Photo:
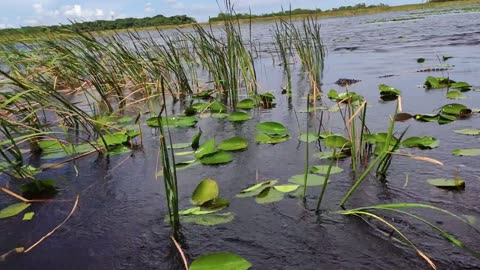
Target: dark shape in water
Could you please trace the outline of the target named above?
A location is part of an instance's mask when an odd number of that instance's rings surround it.
[[[388,74],[380,76],[377,78],[387,78],[395,76],[399,76],[398,75],[392,74]]]
[[[414,116],[408,113],[397,113],[394,118],[395,121],[399,121],[401,122],[406,121],[412,118]]]
[[[447,67],[439,67],[437,68],[427,68],[418,70],[415,72],[433,72],[446,71],[450,69]]]
[[[359,82],[362,80],[351,79],[342,78],[338,79],[335,83],[335,84],[345,87],[345,86],[354,84]]]

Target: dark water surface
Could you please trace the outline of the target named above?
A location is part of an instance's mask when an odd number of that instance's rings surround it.
[[[216,167],[196,166],[179,172],[181,209],[189,207],[190,194],[201,179],[210,178],[218,180],[222,196],[232,200],[228,210],[236,215],[232,223],[210,227],[188,224],[183,227],[183,246],[190,259],[211,252],[226,251],[238,254],[250,261],[255,269],[428,269],[427,264],[410,249],[393,243],[360,219],[348,218],[335,214],[340,200],[353,182],[349,170],[350,161],[340,161],[338,165],[347,171],[332,176],[323,207],[326,211],[318,216],[313,212],[320,189],[315,187],[309,189],[306,207],[299,199],[287,198],[275,204],[257,205],[252,198],[236,199],[235,194],[255,183],[257,170],[261,180],[276,179],[285,184],[290,176],[302,173],[305,165],[305,144],[299,144],[296,138],[299,134],[294,111],[288,109],[290,105],[297,110],[305,108],[308,85],[301,77],[299,66],[294,64],[294,96],[291,102],[280,94],[283,78],[281,68],[272,59],[272,24],[253,24],[253,37],[260,46],[256,62],[261,92],[270,91],[276,93],[277,108],[270,110],[257,110],[250,112],[255,118],[240,125],[212,118],[201,119],[198,125],[204,132],[204,139],[214,137],[218,140],[240,135],[251,141],[247,151],[233,153],[234,161],[226,165]],[[158,137],[146,127],[144,137],[144,148],[130,155],[114,156],[108,160],[89,157],[77,162],[78,177],[72,164],[44,173],[41,177],[59,179],[62,189],[59,198],[72,198],[79,193],[80,204],[73,217],[57,232],[28,254],[10,256],[0,266],[1,270],[46,269],[52,270],[119,269],[183,269],[169,237],[170,228],[163,220],[167,210],[161,179],[155,181],[155,167],[158,150]],[[334,84],[337,79],[346,78],[362,80],[349,89],[362,94],[369,103],[367,124],[372,132],[387,131],[389,118],[396,104],[379,102],[378,85],[383,83],[402,90],[404,112],[429,113],[447,103],[461,103],[473,108],[480,108],[480,93],[473,91],[466,93],[468,99],[458,101],[445,99],[445,90],[427,91],[420,86],[428,75],[445,76],[480,87],[480,13],[428,15],[424,19],[381,23],[367,23],[374,20],[396,18],[406,13],[322,20],[323,37],[328,50],[323,83],[323,91],[333,88],[343,92],[342,88]],[[407,137],[430,135],[440,139],[440,147],[433,150],[405,150],[443,161],[444,167],[400,157],[394,159],[387,178],[388,184],[382,184],[373,177],[367,179],[347,203],[349,208],[379,203],[415,202],[432,204],[460,215],[468,215],[480,218],[480,159],[473,157],[455,157],[450,152],[456,148],[479,148],[480,137],[455,135],[452,130],[467,128],[480,128],[479,114],[468,119],[444,125],[411,121],[396,124],[397,131],[410,126]],[[0,254],[18,246],[28,246],[63,220],[71,209],[73,203],[47,203],[33,205],[36,215],[32,222],[21,222],[22,217],[0,220]],[[480,261],[445,241],[437,233],[418,223],[400,216],[388,215],[401,230],[435,261],[439,269],[480,269]],[[422,215],[451,232],[472,248],[480,251],[480,235],[473,229],[447,216],[421,210]],[[278,145],[259,145],[254,142],[255,124],[262,121],[278,121],[288,125],[292,140]],[[450,192],[432,187],[425,182],[428,178],[454,177],[457,169],[466,182],[466,190],[459,192]],[[454,56],[445,63],[452,66],[448,72],[420,73],[416,70],[437,66],[442,56]],[[196,129],[173,129],[175,142],[187,142],[195,135]],[[334,132],[343,132],[337,116],[333,115],[327,122]],[[19,183],[0,177],[0,183],[14,186]],[[302,129],[306,128],[306,114],[299,114]],[[310,161],[312,165],[327,164],[313,157]],[[0,204],[7,205],[10,199],[2,195]],[[426,58],[426,63],[418,64],[416,58]],[[318,152],[318,147],[311,144],[310,152]],[[378,78],[384,75],[395,75],[387,78]],[[406,174],[410,180],[405,187]],[[312,120],[308,125],[319,124]]]

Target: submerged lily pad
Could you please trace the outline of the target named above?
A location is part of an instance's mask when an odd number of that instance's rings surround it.
[[[283,199],[285,194],[281,192],[272,187],[268,187],[263,190],[255,197],[255,201],[260,204],[265,204],[277,202]]]
[[[212,179],[204,179],[199,183],[195,189],[192,194],[191,200],[193,204],[197,205],[201,205],[206,202],[214,199],[218,197],[219,193],[219,190],[218,185],[216,181]]]
[[[347,154],[346,154],[342,152],[337,152],[334,157],[333,152],[334,151],[325,151],[314,154],[314,156],[320,159],[332,159],[330,158],[341,159],[347,157]]]
[[[465,181],[461,179],[428,179],[427,181],[430,185],[441,188],[446,189],[460,189],[465,187]]]
[[[32,204],[23,202],[21,203],[17,203],[10,205],[9,206],[5,208],[0,210],[0,219],[6,218],[18,215],[20,213],[30,206]]]
[[[307,186],[322,186],[325,180],[325,178],[326,177],[315,174],[307,174]],[[291,177],[288,181],[291,183],[297,184],[303,186],[304,184],[304,179],[305,175],[303,174],[299,174],[301,175],[295,175]]]
[[[258,133],[255,138],[256,142],[264,144],[276,144],[284,142],[289,140],[290,138],[290,136],[288,134],[284,135],[270,135],[263,133]]]
[[[226,113],[212,113],[211,116],[215,118],[222,119],[228,118],[230,115]]]
[[[428,136],[423,136],[425,137],[412,137],[408,138],[403,141],[402,140],[402,145],[410,148],[417,147],[421,149],[431,149],[435,148],[439,146],[439,142],[436,138]]]
[[[287,130],[287,128],[283,125],[281,123],[270,121],[272,122],[263,122],[256,125],[256,129],[259,131],[269,134],[276,134],[281,135],[286,134]]]
[[[221,151],[219,151],[204,156],[199,160],[201,164],[208,165],[216,165],[225,164],[230,162],[233,161],[233,157],[229,153]]]
[[[464,129],[460,130],[455,130],[454,132],[458,134],[469,135],[476,136],[480,136],[480,129]]]
[[[452,153],[453,155],[460,156],[480,156],[480,149],[455,149]]]
[[[318,166],[314,166],[309,170],[313,173],[320,174],[327,174],[329,166],[327,165],[316,165]],[[330,174],[335,174],[340,173],[344,171],[343,169],[337,166],[332,166],[330,172]]]
[[[248,261],[241,257],[235,254],[229,253],[213,253],[211,254],[203,255],[192,262],[189,269],[192,270],[246,270],[250,269],[252,265]]]
[[[303,133],[298,137],[299,141],[304,142],[311,143],[317,141],[320,137],[317,133],[313,132],[309,132],[307,133]]]
[[[248,142],[246,139],[239,137],[232,137],[221,142],[219,146],[218,147],[219,150],[229,151],[233,151],[240,150],[244,149],[248,147]]]
[[[216,213],[201,215],[192,215],[182,216],[181,219],[181,223],[193,223],[198,225],[207,226],[213,226],[221,224],[229,223],[229,222],[233,221],[235,216],[230,212],[226,212],[228,213]]]
[[[450,91],[446,94],[446,98],[451,99],[465,99],[466,97],[466,95],[458,91]]]
[[[56,182],[53,180],[49,179],[45,179],[43,180],[34,180],[33,182],[22,185],[20,188],[23,197],[29,199],[48,199],[53,197],[58,193],[58,189],[56,187]]]
[[[236,197],[242,198],[247,197],[252,197],[257,195],[262,192],[266,188],[274,186],[278,181],[279,180],[271,180],[269,181],[261,182],[241,191],[241,192],[236,195]]]
[[[243,100],[239,102],[238,102],[236,107],[239,109],[242,109],[247,110],[252,109],[255,105],[255,101],[251,99],[248,98]]]
[[[248,114],[244,112],[232,112],[228,118],[229,121],[234,122],[246,121],[251,119],[252,117]]]

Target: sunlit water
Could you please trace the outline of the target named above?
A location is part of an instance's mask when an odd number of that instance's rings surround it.
[[[198,166],[179,172],[181,207],[188,208],[191,191],[203,178],[213,178],[219,182],[221,196],[231,199],[229,210],[237,216],[232,223],[210,227],[188,224],[183,227],[183,247],[190,259],[209,252],[226,251],[241,255],[254,264],[253,269],[426,269],[427,265],[410,249],[393,243],[359,219],[335,215],[339,201],[353,182],[348,161],[340,161],[338,165],[346,169],[345,173],[332,175],[323,207],[325,211],[318,216],[313,212],[320,189],[310,187],[306,205],[294,197],[269,205],[257,205],[252,198],[237,199],[234,194],[255,183],[257,171],[261,180],[276,179],[285,184],[289,177],[304,172],[305,145],[296,140],[299,133],[294,110],[305,109],[308,84],[301,77],[299,66],[294,64],[294,95],[291,103],[280,92],[284,82],[281,68],[273,60],[272,23],[260,23],[252,26],[252,36],[258,49],[256,63],[261,92],[270,91],[276,94],[276,108],[271,110],[253,110],[254,119],[241,124],[210,118],[201,120],[198,125],[204,132],[204,139],[214,137],[219,141],[232,136],[248,138],[250,145],[246,151],[233,153],[234,161],[226,165],[215,167]],[[72,163],[59,170],[46,172],[42,177],[57,179],[62,189],[58,198],[73,198],[77,193],[80,197],[79,208],[71,219],[58,231],[30,253],[8,257],[7,262],[0,262],[0,269],[59,269],[182,269],[177,253],[169,238],[170,228],[163,220],[167,211],[161,179],[155,181],[155,166],[158,149],[158,137],[146,127],[144,137],[144,148],[130,155],[114,156],[108,160],[89,157],[77,162],[78,177]],[[430,113],[444,104],[458,102],[473,108],[480,108],[480,92],[467,92],[468,100],[454,101],[445,99],[445,90],[427,91],[420,87],[428,75],[445,76],[480,87],[480,13],[426,15],[425,19],[380,23],[367,23],[373,20],[395,18],[406,14],[397,13],[322,20],[322,33],[328,51],[322,88],[325,92],[332,88],[345,91],[334,83],[339,77],[362,80],[349,88],[363,95],[368,102],[367,124],[372,132],[386,131],[389,119],[395,108],[395,102],[385,103],[379,101],[378,85],[384,83],[400,89],[403,94],[403,110],[410,113]],[[440,140],[440,147],[433,150],[406,150],[411,153],[438,159],[446,165],[441,166],[399,157],[394,158],[385,185],[371,176],[347,203],[347,208],[378,203],[407,202],[429,203],[461,215],[480,216],[478,197],[480,190],[480,172],[478,158],[452,156],[451,151],[456,148],[479,148],[479,137],[454,135],[453,129],[480,128],[480,120],[477,114],[468,119],[441,126],[435,123],[422,123],[412,120],[397,124],[396,129],[401,130],[409,126],[407,136],[434,136]],[[18,218],[0,220],[0,253],[18,246],[28,246],[63,220],[72,207],[72,202],[33,205],[36,217],[30,222],[23,222]],[[442,239],[439,235],[421,224],[397,215],[389,215],[391,221],[402,230],[443,269],[480,269],[480,262]],[[278,121],[288,125],[292,140],[278,145],[259,145],[254,142],[255,124],[262,121]],[[425,217],[453,233],[472,248],[480,250],[480,236],[471,228],[446,216],[420,210]],[[459,192],[449,192],[429,186],[425,181],[430,178],[454,177],[458,169],[466,182],[466,190]],[[446,62],[453,67],[447,72],[421,73],[416,70],[438,65],[442,56],[454,56]],[[196,129],[173,130],[175,142],[187,142],[196,134]],[[336,132],[343,132],[340,124],[335,124],[336,116],[326,122]],[[0,176],[0,183],[14,186],[19,183]],[[302,130],[306,127],[306,114],[298,113]],[[314,165],[327,163],[312,157],[309,162]],[[1,201],[4,206],[11,200],[2,194]],[[310,144],[310,152],[318,152],[318,147]],[[426,58],[426,63],[418,64],[416,58]],[[311,120],[309,126],[318,125],[318,120]],[[385,75],[395,75],[387,78],[378,78]]]

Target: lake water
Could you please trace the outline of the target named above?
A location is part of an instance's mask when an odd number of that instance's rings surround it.
[[[277,203],[258,206],[252,198],[235,198],[236,193],[256,183],[257,171],[260,180],[278,179],[285,184],[290,176],[303,173],[305,165],[305,145],[296,139],[299,134],[294,110],[288,110],[289,104],[298,111],[305,108],[308,85],[302,78],[299,64],[293,65],[293,96],[290,104],[287,97],[280,94],[283,83],[282,69],[273,59],[272,23],[260,23],[252,25],[252,36],[258,49],[255,61],[261,92],[269,91],[275,93],[277,106],[271,110],[252,110],[253,119],[240,125],[213,118],[201,119],[197,125],[204,131],[204,139],[214,137],[219,141],[234,136],[246,137],[251,143],[246,151],[233,153],[234,161],[222,166],[196,166],[179,172],[181,209],[188,208],[191,193],[200,180],[210,177],[218,181],[222,197],[231,199],[229,210],[236,218],[230,223],[209,227],[192,224],[184,224],[182,245],[190,259],[211,252],[224,251],[236,253],[250,261],[256,269],[428,269],[428,265],[409,248],[394,243],[360,219],[337,215],[338,203],[353,182],[349,169],[350,161],[339,161],[339,166],[345,169],[344,173],[332,175],[321,214],[312,211],[321,188],[309,188],[306,203],[296,198],[287,198]],[[169,237],[170,229],[164,218],[167,211],[161,179],[155,181],[155,167],[158,150],[158,136],[148,128],[144,129],[143,148],[128,155],[113,156],[108,159],[101,159],[91,156],[77,162],[78,177],[71,163],[60,169],[45,172],[41,177],[57,179],[62,189],[58,197],[73,198],[77,193],[80,197],[80,204],[73,217],[57,232],[28,254],[14,255],[0,263],[1,270],[44,269],[54,270],[73,269],[182,269],[176,250]],[[389,118],[395,110],[395,102],[384,103],[379,100],[378,84],[388,84],[402,91],[404,113],[430,113],[448,103],[461,103],[471,108],[480,108],[480,93],[473,91],[467,92],[468,99],[458,101],[445,99],[446,90],[426,90],[421,87],[427,76],[448,76],[455,81],[465,81],[478,88],[480,84],[480,12],[414,15],[398,13],[321,20],[323,37],[328,53],[326,60],[322,90],[327,93],[330,88],[345,91],[334,82],[341,77],[362,80],[348,89],[362,94],[368,102],[367,125],[372,132],[387,131]],[[478,112],[468,119],[444,125],[411,121],[396,124],[396,131],[410,126],[407,136],[433,136],[440,140],[440,147],[432,150],[409,149],[404,151],[437,159],[443,162],[442,166],[400,157],[394,157],[385,185],[373,177],[367,179],[348,202],[347,209],[379,203],[414,202],[431,204],[459,215],[467,215],[479,218],[480,170],[477,157],[455,157],[450,153],[457,148],[479,148],[480,137],[457,135],[452,130],[467,128],[480,128],[480,119]],[[32,206],[36,216],[30,223],[16,218],[0,220],[0,252],[5,252],[17,246],[28,246],[63,220],[71,209],[73,203],[45,203]],[[440,235],[424,225],[401,216],[389,214],[388,218],[433,259],[439,269],[480,269],[480,261],[444,240]],[[428,211],[416,211],[452,233],[474,250],[480,250],[480,236],[475,229],[444,215]],[[261,145],[254,143],[255,125],[263,121],[278,121],[288,126],[292,140],[278,145]],[[425,181],[430,178],[454,177],[458,169],[466,184],[465,190],[453,192],[432,187]],[[172,129],[176,143],[190,141],[197,129]],[[416,71],[440,65],[449,64],[449,71],[425,73]],[[337,124],[338,116],[332,116],[328,124],[336,132],[343,132],[341,123]],[[404,16],[425,16],[417,20],[389,21]],[[12,180],[0,176],[0,184],[18,185]],[[301,129],[306,127],[306,114],[299,113]],[[329,163],[311,156],[310,165]],[[2,195],[0,199],[3,206],[11,200]],[[311,143],[310,152],[319,152],[318,147]],[[444,63],[440,60],[444,55],[453,57]],[[416,58],[426,58],[425,63],[418,64]],[[317,125],[319,121],[311,120],[309,126]]]

